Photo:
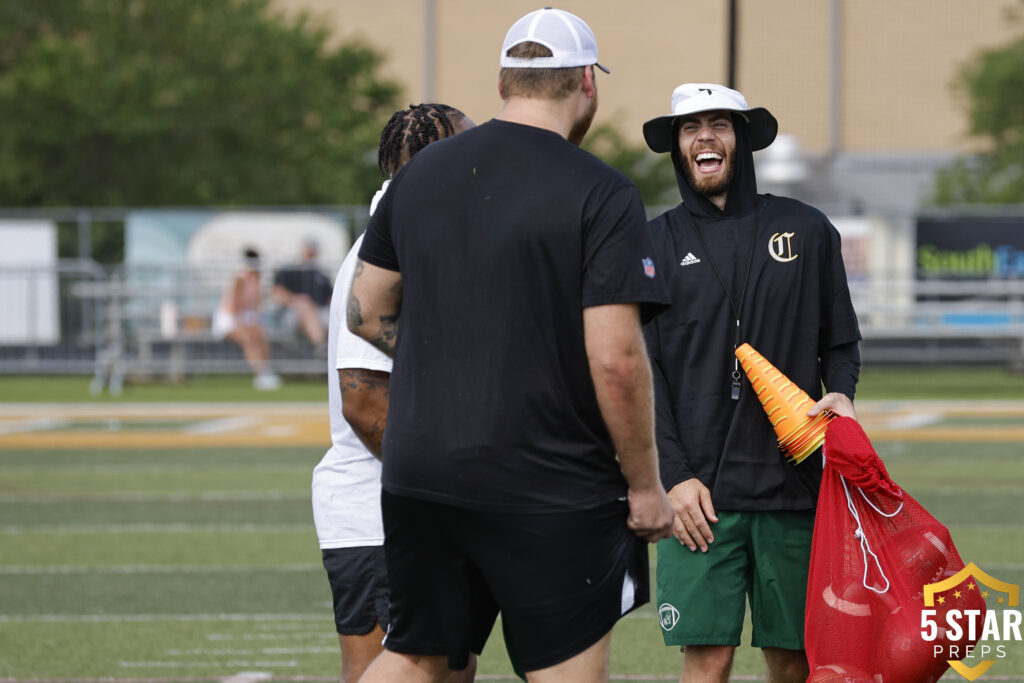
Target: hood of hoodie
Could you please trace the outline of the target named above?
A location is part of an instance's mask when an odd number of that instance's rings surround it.
[[[735,166],[735,172],[728,193],[727,202],[723,212],[709,200],[691,187],[683,171],[682,161],[677,144],[673,146],[671,154],[682,201],[696,220],[703,222],[718,220],[725,218],[738,218],[753,214],[756,204],[756,180],[754,170],[753,154],[748,129],[746,123],[733,114],[736,145],[733,162]]]

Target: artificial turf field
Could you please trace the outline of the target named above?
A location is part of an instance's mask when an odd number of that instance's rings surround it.
[[[337,680],[340,658],[331,618],[330,595],[317,548],[309,504],[309,477],[327,442],[326,407],[319,403],[121,403],[0,403],[0,681],[262,681]],[[950,528],[960,554],[1003,581],[1024,585],[1024,401],[915,402],[859,399],[860,418],[893,478]],[[676,680],[682,658],[677,650],[664,647],[651,604],[616,626],[611,665],[614,681]],[[479,680],[514,681],[497,628],[479,663]],[[1024,644],[1015,643],[982,680],[1024,680]],[[734,680],[764,680],[760,654],[745,646],[737,652]]]

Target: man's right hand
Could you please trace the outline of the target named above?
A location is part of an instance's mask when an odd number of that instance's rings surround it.
[[[668,493],[669,500],[675,512],[673,534],[679,542],[695,552],[698,547],[704,552],[708,551],[708,546],[714,539],[709,523],[718,521],[712,502],[709,489],[695,477],[675,485]]]
[[[673,509],[662,486],[658,484],[643,490],[628,489],[629,516],[627,522],[628,527],[637,535],[653,543],[672,535],[673,521]]]

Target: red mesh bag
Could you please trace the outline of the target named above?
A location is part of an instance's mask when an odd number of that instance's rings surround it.
[[[934,596],[935,607],[925,607],[924,586],[950,578],[965,567],[946,528],[891,479],[860,425],[854,419],[839,417],[829,424],[825,440],[825,464],[817,508],[811,553],[805,619],[806,648],[811,672],[808,682],[843,681],[847,683],[933,683],[949,666],[946,660],[958,660],[966,656],[966,646],[975,642],[967,639],[967,622],[960,619],[964,633],[955,641],[945,627],[949,610],[980,610],[977,631],[980,635],[986,606],[972,577]],[[922,609],[935,609],[935,638],[927,641],[922,634]]]

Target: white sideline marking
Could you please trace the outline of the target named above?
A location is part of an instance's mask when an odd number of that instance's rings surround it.
[[[269,623],[262,623],[254,625],[255,630],[260,631],[266,631],[278,634],[282,631],[299,631],[302,629],[308,629],[308,625],[303,623],[289,623],[285,624]],[[313,633],[320,633],[319,630]]]
[[[0,534],[45,533],[70,534],[140,533],[202,533],[284,532],[308,531],[312,527],[308,524],[283,524],[269,525],[247,524],[186,524],[182,523],[170,524],[140,523],[136,524],[115,524],[81,525],[69,524],[47,525],[0,525]]]
[[[325,614],[244,614],[235,613],[205,614],[95,614],[78,615],[58,614],[26,615],[12,615],[0,614],[0,623],[25,623],[30,622],[53,623],[100,623],[124,621],[129,622],[148,622],[171,621],[179,622],[200,621],[309,621],[322,622],[332,620],[329,612]]]
[[[165,650],[163,654],[169,656],[251,656],[255,655],[270,656],[335,653],[338,649],[338,645],[335,641],[332,647],[317,646],[307,647],[270,647],[255,649],[223,649],[205,648],[173,649]]]
[[[12,493],[0,493],[0,502],[30,502],[51,503],[56,501],[100,503],[113,502],[125,503],[138,502],[152,503],[157,502],[182,503],[207,502],[249,502],[306,500],[310,497],[308,492],[301,493],[276,491],[258,492],[231,492],[212,491],[200,493],[181,492],[175,493],[153,492],[116,492],[89,494],[55,492],[48,495]]]
[[[260,403],[239,402],[235,403],[213,402],[199,402],[191,403],[169,402],[106,404],[98,403],[0,403],[0,417],[22,417],[33,418],[39,415],[67,417],[91,417],[103,419],[114,417],[186,417],[209,418],[213,416],[230,416],[242,413],[253,418],[279,415],[301,417],[326,408],[326,399],[322,402],[276,402]]]
[[[96,465],[84,460],[78,463],[60,465],[60,472],[70,472],[81,471],[93,474],[113,475],[130,474],[169,474],[192,473],[198,472],[195,467],[188,464],[174,465],[166,463],[156,463],[150,462],[135,464],[120,464]],[[11,465],[7,471],[28,472],[47,472],[56,469],[53,464],[36,463]],[[287,472],[293,469],[287,465],[264,464],[266,465],[246,465],[245,473]]]
[[[35,418],[4,423],[0,423],[0,435],[7,434],[23,433],[37,431],[44,431],[64,427],[70,423],[66,420],[47,418]]]
[[[320,639],[329,638],[335,646],[329,649],[333,652],[337,646],[337,638],[332,636],[330,630],[302,631],[296,631],[284,632],[277,630],[271,632],[261,633],[245,633],[235,634],[213,633],[205,635],[205,640],[219,642],[240,640],[245,641],[264,641],[279,642],[285,640],[300,640],[304,642],[314,639]],[[309,625],[302,623],[303,628],[309,629]]]
[[[243,431],[258,424],[256,418],[249,417],[237,416],[204,421],[186,426],[182,431],[187,434],[205,435],[239,431]]]
[[[230,613],[208,614],[89,614],[82,615],[60,614],[18,615],[0,614],[0,623],[40,622],[45,623],[99,623],[125,621],[132,622],[147,622],[170,621],[180,622],[197,621],[247,621],[262,622],[285,621],[307,621],[318,622],[329,621],[331,617],[329,612],[310,614],[306,613],[258,614]],[[653,613],[649,612],[645,614],[641,608],[626,615],[621,619],[653,618]]]
[[[31,622],[48,623],[99,623],[123,621],[136,622],[148,622],[171,621],[177,622],[200,621],[312,621],[320,622],[331,619],[329,610],[326,614],[155,614],[101,615],[95,614],[79,615],[57,614],[27,615],[16,615],[0,614],[0,623],[27,623]],[[653,613],[649,611],[636,610],[620,618],[624,619],[653,619]]]
[[[290,437],[299,431],[294,426],[288,425],[271,425],[264,427],[261,431],[262,434],[269,437],[282,438]]]
[[[118,666],[126,668],[201,668],[220,667],[224,668],[261,667],[296,668],[300,663],[296,660],[270,661],[252,661],[244,660],[220,662],[200,661],[158,661],[119,661]]]
[[[914,429],[932,425],[942,421],[943,415],[935,413],[920,413],[918,414],[909,414],[896,417],[886,421],[885,426],[888,429]]]
[[[255,683],[259,681],[263,681],[272,680],[273,674],[269,672],[241,672],[239,673],[222,679],[222,683]]]
[[[310,563],[304,564],[268,565],[225,565],[221,564],[205,565],[132,565],[86,566],[48,565],[38,566],[24,565],[0,566],[0,575],[62,575],[85,574],[143,574],[214,573],[253,572],[301,572],[322,570],[322,565]]]

